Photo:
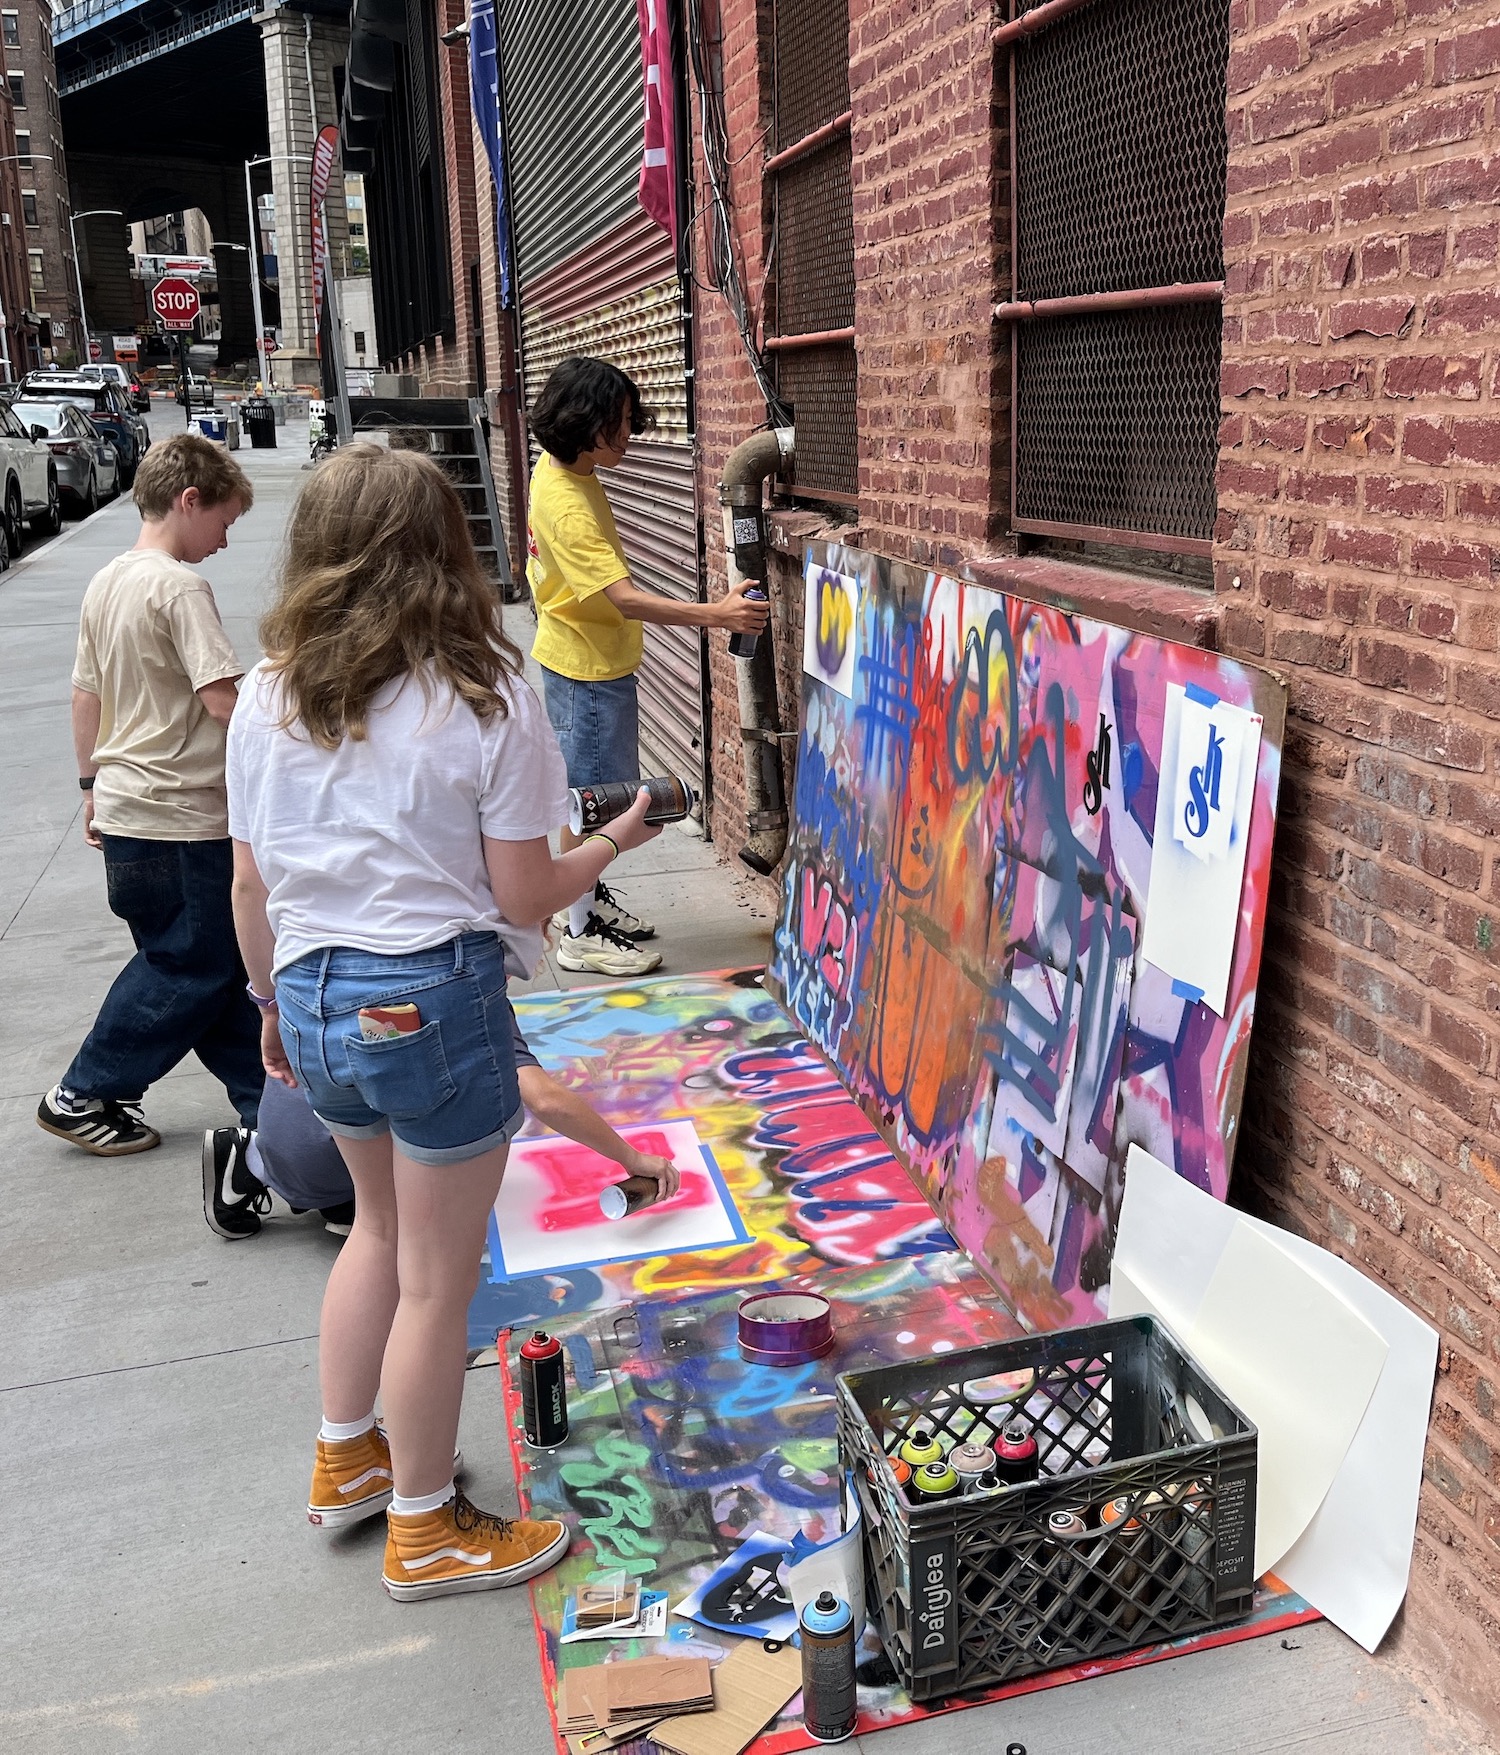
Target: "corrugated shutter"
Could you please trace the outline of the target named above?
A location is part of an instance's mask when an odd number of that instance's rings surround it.
[[[643,128],[640,44],[634,0],[504,0],[498,12],[505,84],[506,134],[518,276],[524,294],[527,282],[571,256],[635,211]]]

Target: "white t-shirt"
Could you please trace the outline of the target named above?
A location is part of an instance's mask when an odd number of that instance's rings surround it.
[[[565,764],[546,715],[529,685],[515,678],[506,687],[510,711],[485,721],[436,681],[430,702],[415,677],[396,678],[371,702],[366,738],[325,751],[294,726],[282,730],[279,687],[263,661],[246,675],[228,732],[227,767],[230,836],[249,843],[266,888],[278,971],[313,951],[337,945],[389,955],[429,948],[467,932],[496,932],[506,941],[512,973],[530,975],[543,953],[541,927],[518,928],[505,920],[492,896],[480,836],[513,842],[538,838],[567,821]]]

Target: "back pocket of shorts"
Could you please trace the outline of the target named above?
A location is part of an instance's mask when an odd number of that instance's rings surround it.
[[[370,1107],[390,1119],[416,1119],[436,1109],[455,1095],[456,1086],[449,1070],[442,1044],[439,1020],[433,1020],[413,1033],[370,1042],[354,1034],[345,1042],[355,1088]]]

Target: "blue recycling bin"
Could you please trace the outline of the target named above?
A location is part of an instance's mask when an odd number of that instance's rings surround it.
[[[228,431],[228,416],[221,412],[201,413],[196,419],[196,424],[204,436],[219,443],[227,443]]]

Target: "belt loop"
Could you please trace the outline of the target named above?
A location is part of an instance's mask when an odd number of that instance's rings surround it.
[[[333,953],[333,947],[324,947],[320,956],[316,994],[316,1014],[320,1019],[326,1017],[326,1012],[324,1000],[326,984],[329,977],[329,969]]]
[[[464,944],[464,934],[458,934],[453,941],[454,955],[454,968],[455,974],[463,974],[465,967]]]

